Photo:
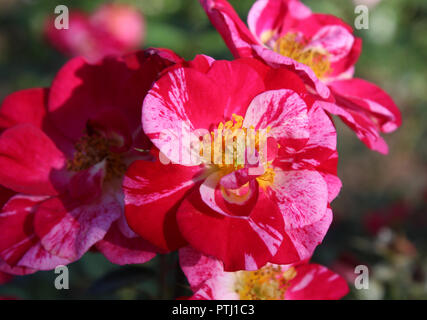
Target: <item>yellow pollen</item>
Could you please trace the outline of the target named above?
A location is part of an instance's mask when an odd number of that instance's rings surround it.
[[[206,161],[214,164],[220,168],[231,171],[240,169],[244,167],[244,161],[246,141],[246,131],[243,127],[244,118],[240,115],[232,114],[232,120],[222,123],[224,122],[219,123],[217,130],[211,132],[211,145],[205,146],[202,142],[202,146],[200,150],[200,156],[204,157]],[[204,152],[204,149],[207,149],[210,148],[210,156],[208,152]],[[227,155],[232,157],[232,159],[226,159]]]
[[[261,188],[266,189],[274,183],[275,173],[273,168],[269,167],[265,169],[265,173],[257,178],[258,183]]]
[[[296,270],[292,267],[284,271],[283,271],[281,266],[273,265],[268,265],[256,271],[241,271],[237,272],[237,279],[235,285],[235,291],[239,296],[241,300],[284,300],[285,298],[286,291],[289,287],[291,280],[295,278],[297,274]]]
[[[318,78],[323,78],[327,76],[331,69],[331,65],[328,57],[328,53],[322,51],[317,48],[308,48],[308,41],[304,39],[299,39],[297,34],[293,33],[288,33],[277,40],[274,50],[282,55],[290,58],[306,65],[312,69]]]
[[[242,116],[234,114],[232,114],[232,120],[229,121],[225,123],[225,128],[234,131],[243,127],[243,123],[244,119]]]
[[[75,151],[73,159],[67,161],[67,170],[77,172],[88,169],[94,165],[104,160],[106,161],[106,167],[107,167],[105,180],[109,180],[120,177],[126,172],[126,166],[123,162],[121,154],[112,152],[110,147],[113,145],[112,141],[97,133],[88,135],[88,133],[80,138],[75,145]]]
[[[257,177],[257,181],[262,188],[266,188],[273,184],[275,175],[273,168],[271,168],[271,162],[267,161],[266,156],[267,150],[260,150],[266,145],[268,136],[272,128],[269,125],[265,131],[256,130],[252,125],[248,128],[243,127],[244,118],[239,115],[233,114],[231,120],[224,123],[220,122],[216,130],[210,133],[210,136],[205,136],[200,148],[199,155],[204,158],[206,163],[214,164],[218,168],[223,171],[224,176],[225,175],[245,167],[246,148],[250,148],[253,153],[256,150],[261,158],[259,160],[264,167],[265,172],[261,176]],[[226,159],[227,155],[233,159]],[[232,199],[232,195],[228,195]]]

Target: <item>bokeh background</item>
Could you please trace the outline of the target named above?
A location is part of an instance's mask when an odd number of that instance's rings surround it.
[[[346,299],[427,299],[427,143],[427,2],[423,0],[303,0],[314,11],[337,15],[353,26],[356,15],[353,10],[356,4],[368,4],[370,8],[370,29],[355,32],[364,40],[364,48],[356,70],[356,75],[380,85],[392,95],[403,114],[403,126],[396,132],[385,137],[390,147],[390,155],[384,156],[368,150],[351,131],[336,121],[339,133],[339,175],[343,182],[343,190],[333,204],[335,220],[323,244],[317,250],[312,260],[326,265],[344,275],[353,289]],[[172,298],[190,294],[185,278],[177,267],[177,254],[157,257],[145,265],[124,267],[114,266],[98,253],[88,253],[84,258],[70,266],[70,290],[57,291],[54,286],[55,275],[53,271],[15,278],[12,282],[0,287],[0,294],[26,299],[141,299]],[[43,34],[44,22],[58,4],[91,12],[105,0],[0,0],[0,101],[9,93],[23,88],[49,86],[55,74],[67,59],[46,43]],[[213,28],[196,0],[124,0],[115,2],[130,4],[142,11],[147,23],[146,36],[143,47],[168,47],[189,60],[200,52],[221,59],[232,59],[221,38]],[[357,290],[353,287],[355,265],[368,265],[370,273],[370,290]],[[244,20],[254,0],[231,0]]]

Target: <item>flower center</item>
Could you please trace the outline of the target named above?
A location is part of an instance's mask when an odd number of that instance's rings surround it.
[[[274,170],[270,167],[271,163],[267,161],[267,140],[270,127],[265,130],[256,130],[252,125],[249,129],[243,127],[244,118],[239,115],[233,114],[231,120],[224,123],[219,123],[217,129],[211,132],[209,136],[205,136],[201,143],[200,154],[205,163],[212,164],[227,174],[243,168],[248,165],[254,166],[259,165],[264,167],[264,173],[259,175],[257,179],[261,187],[266,187],[272,184],[274,180]],[[259,164],[256,162],[254,157],[251,163],[249,154],[255,156],[256,153]]]
[[[284,271],[283,271],[281,266],[273,265],[268,265],[256,271],[241,271],[237,272],[237,279],[235,285],[235,291],[239,296],[241,300],[284,300],[286,291],[289,287],[291,280],[295,278],[297,274],[296,270],[292,267]]]
[[[246,141],[246,130],[243,129],[243,123],[244,119],[241,115],[232,114],[232,120],[222,123],[224,122],[219,123],[217,130],[211,132],[210,159],[209,156],[209,152],[204,152],[204,150],[208,150],[208,148],[203,148],[201,152],[205,160],[209,160],[219,168],[225,170],[229,170],[231,171],[240,169],[244,167],[245,161],[244,161]]]
[[[269,167],[265,169],[265,173],[257,178],[258,183],[261,188],[265,189],[270,186],[274,183],[275,173],[274,169],[270,167]]]
[[[287,33],[287,34],[279,38],[276,42],[274,46],[274,50],[282,55],[304,64],[311,68],[314,72],[318,78],[323,78],[328,75],[331,69],[331,64],[328,57],[329,53],[325,51],[318,48],[308,46],[308,40],[294,33]]]
[[[224,198],[230,203],[234,203],[238,204],[244,202],[245,202],[250,198],[251,194],[251,190],[249,187],[249,183],[246,183],[246,184],[242,186],[238,189],[227,189],[222,186],[221,187],[221,191]]]
[[[112,179],[121,177],[126,171],[126,166],[123,161],[122,155],[111,151],[111,147],[115,145],[111,140],[96,132],[91,134],[85,134],[79,139],[75,145],[75,152],[73,158],[67,161],[67,169],[70,171],[77,172],[88,169],[94,165],[102,161],[106,160],[106,173],[105,180],[107,181]]]

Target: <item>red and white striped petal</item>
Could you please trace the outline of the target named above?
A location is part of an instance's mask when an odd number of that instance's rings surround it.
[[[253,53],[250,45],[259,43],[254,36],[243,22],[230,4],[225,0],[199,0],[211,22],[221,35],[232,53],[236,58],[245,57],[251,57]]]
[[[314,72],[311,68],[304,64],[298,62],[288,57],[282,55],[272,50],[259,45],[253,45],[253,48],[259,57],[269,65],[275,68],[285,68],[295,73],[303,79],[306,84],[310,87],[314,89],[317,94],[321,97],[325,99],[330,99],[331,93],[329,89],[326,84],[319,80]]]
[[[49,270],[53,269],[57,266],[67,264],[73,261],[55,256],[44,249],[40,242],[40,240],[35,232],[33,224],[35,212],[41,204],[49,199],[48,197],[41,197],[17,195],[12,198],[4,207],[0,215],[0,260],[7,265],[2,264],[0,270],[6,271],[10,273],[21,274],[25,274],[35,272],[26,268],[40,270]]]
[[[189,282],[191,287],[194,291],[198,290],[203,283],[207,280],[215,277],[223,273],[223,264],[219,260],[209,256],[207,256],[196,250],[190,246],[183,247],[179,251],[179,258],[180,266],[182,270],[186,276]]]
[[[17,266],[13,267],[8,264],[0,258],[0,273],[3,272],[10,275],[19,276],[31,274],[35,273],[37,270],[25,267],[21,267]]]
[[[279,144],[284,146],[289,144],[289,140],[294,141],[302,141],[298,144],[304,145],[309,137],[307,107],[303,99],[296,93],[291,90],[282,89],[277,90],[268,91],[256,96],[249,106],[244,119],[243,127],[248,128],[252,126],[257,130],[271,128],[269,136],[275,138]]]
[[[289,229],[286,230],[287,237],[283,242],[276,255],[271,261],[272,263],[281,264],[288,264],[309,259],[312,255],[317,246],[321,244],[332,222],[333,216],[331,208],[327,208],[323,217],[311,224],[299,228]]]
[[[329,86],[337,98],[337,105],[342,108],[349,110],[358,110],[362,113],[364,113],[372,120],[373,124],[377,125],[380,131],[385,133],[389,133],[396,130],[402,124],[401,114],[391,97],[383,90],[377,86],[362,79],[354,78],[355,79],[340,80],[329,83]]]
[[[116,195],[108,194],[108,193],[88,204],[81,204],[72,199],[64,197],[57,197],[47,200],[40,205],[35,212],[34,225],[35,232],[44,248],[51,253],[59,257],[73,261],[78,259],[99,241],[103,239],[113,222],[117,220],[123,213],[123,207]]]
[[[199,190],[194,190],[180,205],[177,215],[178,225],[183,235],[190,245],[206,254],[219,258],[224,264],[224,269],[230,271],[243,270],[255,270],[264,265],[275,255],[283,240],[283,219],[275,203],[269,200],[261,192],[255,206],[249,216],[226,216],[215,211],[205,204],[201,198]]]
[[[311,15],[311,10],[298,0],[258,0],[252,6],[248,14],[248,24],[249,28],[254,35],[263,42],[263,34],[267,35],[268,33],[273,34],[279,32],[287,21],[291,21],[294,19],[304,19]]]
[[[170,164],[165,166],[158,160],[155,162],[135,161],[129,168],[126,174],[123,184],[123,189],[125,197],[125,214],[130,227],[138,234],[150,242],[158,247],[168,251],[174,250],[185,245],[185,241],[182,237],[177,225],[175,216],[178,205],[192,187],[196,185],[200,171],[199,167],[188,167]]]
[[[145,240],[135,234],[135,237],[129,237],[121,232],[119,225],[119,221],[115,221],[112,225],[105,236],[95,246],[107,259],[113,263],[120,265],[133,264],[141,264],[150,260],[156,256],[156,252],[159,250]]]
[[[328,25],[319,29],[315,35],[310,39],[308,46],[310,48],[316,48],[322,51],[328,52],[328,58],[331,63],[339,61],[345,58],[350,52],[353,46],[355,39],[348,29],[342,26],[338,25]]]
[[[276,202],[282,215],[286,230],[297,229],[310,225],[319,220],[323,217],[328,205],[328,190],[326,182],[318,171],[307,170],[283,171],[277,168],[275,171],[274,185],[271,186],[268,192],[272,200]]]
[[[290,281],[290,286],[286,292],[285,299],[290,300],[339,300],[349,292],[348,286],[344,278],[323,266],[316,264],[303,264],[295,267],[297,275],[294,279]]]
[[[219,260],[213,257],[205,255],[190,247],[187,247],[180,250],[180,264],[189,282],[194,293],[190,300],[239,300],[240,298],[236,291],[240,273],[246,271],[236,272],[225,272]],[[340,299],[346,295],[349,291],[348,285],[342,277],[323,266],[316,264],[310,264],[306,262],[292,265],[279,265],[283,271],[293,268],[293,273],[296,275],[291,279],[284,279],[289,286],[285,292],[285,300],[333,300]],[[278,282],[283,279],[277,279]]]
[[[319,101],[318,104],[320,106],[325,110],[330,113],[338,116],[354,131],[359,139],[363,142],[371,149],[379,152],[383,154],[388,154],[388,148],[387,144],[381,136],[380,136],[377,124],[373,122],[371,118],[359,109],[347,108],[340,107],[339,105],[332,103],[323,102]]]

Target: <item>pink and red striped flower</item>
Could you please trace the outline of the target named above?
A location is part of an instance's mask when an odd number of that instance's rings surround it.
[[[180,250],[180,265],[186,276],[194,293],[190,299],[197,300],[337,300],[345,296],[350,291],[346,282],[341,276],[320,265],[303,262],[292,265],[279,265],[269,264],[258,270],[252,271],[225,272],[221,262],[217,259],[203,254],[190,247],[186,247]]]
[[[214,61],[208,57],[200,56],[188,66],[174,68],[156,82],[144,101],[142,117],[143,130],[160,152],[155,162],[136,161],[128,169],[123,187],[125,195],[126,217],[131,228],[145,239],[165,250],[174,250],[187,244],[222,261],[228,271],[244,269],[255,270],[269,262],[286,264],[310,257],[314,249],[322,240],[332,220],[332,212],[328,205],[339,192],[341,184],[336,175],[337,160],[335,128],[326,113],[316,105],[312,95],[308,93],[302,80],[289,70],[271,68],[254,59],[240,59],[233,61]],[[247,161],[249,146],[225,142],[223,133],[225,129],[238,130],[245,136],[252,129],[259,132],[258,140],[265,134],[266,160],[253,164]],[[195,153],[186,144],[183,128],[189,128],[192,144],[205,146],[196,152],[199,163],[188,161]],[[225,151],[231,149],[233,155],[227,163],[224,158]],[[242,151],[243,162],[237,162],[237,150]],[[219,138],[218,150],[210,137]],[[263,170],[253,171],[256,165]]]
[[[315,89],[324,100],[322,107],[329,112],[340,117],[369,148],[384,153],[388,152],[387,145],[379,132],[389,133],[397,129],[401,124],[400,112],[388,94],[375,85],[359,78],[353,78],[354,68],[361,51],[361,39],[355,37],[351,27],[335,16],[324,14],[315,14],[298,0],[257,0],[248,14],[248,28],[241,20],[227,0],[200,0],[211,21],[222,36],[235,57],[256,57],[275,67],[282,67],[296,72],[304,79],[307,86]]]
[[[0,214],[0,270],[10,273],[23,274],[37,270],[45,270],[75,261],[93,247],[101,252],[111,261],[118,264],[142,263],[154,257],[157,249],[136,235],[128,226],[123,213],[123,195],[121,188],[123,176],[129,164],[138,159],[143,159],[149,156],[134,148],[148,149],[151,144],[142,131],[140,121],[142,100],[162,70],[181,60],[169,51],[155,49],[115,58],[107,58],[95,64],[89,64],[82,58],[74,58],[61,69],[49,89],[30,89],[13,93],[4,100],[0,110],[0,126],[3,131],[0,137],[0,184],[16,193],[4,206]]]
[[[79,11],[71,11],[69,18],[69,29],[57,29],[54,23],[54,19],[49,19],[46,24],[45,33],[48,40],[53,46],[63,53],[69,56],[83,56],[90,62],[95,62],[108,55],[119,55],[124,54],[139,47],[143,42],[145,35],[145,22],[141,12],[130,6],[119,4],[109,4],[99,7],[93,14],[89,15]]]

